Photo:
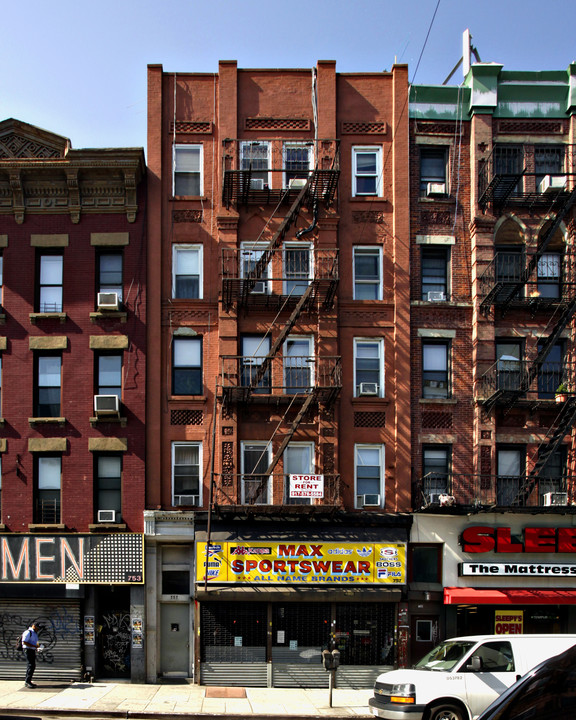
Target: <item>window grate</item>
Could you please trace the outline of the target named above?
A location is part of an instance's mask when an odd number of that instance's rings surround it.
[[[381,428],[385,427],[385,412],[354,412],[354,427],[366,427]]]
[[[306,118],[245,118],[245,129],[248,130],[309,130],[311,125],[310,120]]]
[[[422,427],[430,429],[452,429],[453,425],[452,413],[428,411],[430,412],[422,412]]]
[[[171,425],[193,425],[198,426],[203,424],[204,415],[202,410],[171,410]]]

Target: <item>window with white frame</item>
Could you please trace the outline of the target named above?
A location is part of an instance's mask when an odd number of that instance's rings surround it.
[[[41,313],[47,313],[62,312],[63,304],[63,256],[58,254],[47,254],[39,256],[39,284],[38,311]]]
[[[291,442],[287,446],[284,452],[283,457],[285,480],[285,504],[304,504],[308,505],[312,503],[312,499],[302,497],[294,498],[290,498],[290,475],[314,474],[314,444],[310,442]]]
[[[102,454],[94,457],[95,465],[95,473],[96,511],[106,511],[110,514],[109,521],[118,523],[122,522],[122,495],[121,491],[122,479],[122,455]]]
[[[203,258],[202,245],[173,245],[172,272],[172,297],[176,299],[201,299],[203,296],[202,268]]]
[[[61,417],[62,366],[62,357],[57,354],[52,355],[37,355],[35,359],[36,371],[35,400],[35,417],[52,418]]]
[[[116,395],[120,403],[122,396],[122,353],[103,353],[96,355],[97,370],[97,378],[96,395]]]
[[[420,192],[422,196],[446,195],[447,191],[447,148],[431,146],[433,147],[420,147]]]
[[[562,255],[559,253],[544,253],[539,257],[537,265],[537,290],[540,297],[544,297],[556,299],[560,298],[561,294],[561,281]]]
[[[313,167],[313,146],[312,142],[285,142],[283,147],[284,161],[284,189],[301,183],[292,183],[293,180],[300,181],[305,181]]]
[[[202,444],[198,442],[178,442],[172,442],[172,505],[177,506],[201,506],[201,480]]]
[[[291,336],[284,342],[283,352],[284,374],[284,392],[287,394],[296,394],[310,392],[314,382],[314,369],[313,338],[309,336]]]
[[[174,167],[173,190],[174,196],[201,196],[203,193],[203,146],[199,144],[174,145]]]
[[[202,368],[202,338],[177,337],[173,337],[172,395],[201,395],[203,391]]]
[[[369,396],[384,397],[384,342],[383,338],[354,338],[354,376],[355,396]]]
[[[118,301],[122,303],[123,295],[123,257],[121,252],[103,252],[98,254],[98,286],[97,291],[101,293],[108,293],[115,292],[118,296]]]
[[[356,508],[373,507],[384,507],[384,445],[357,444],[355,448],[355,482]]]
[[[35,514],[35,522],[42,524],[57,524],[61,522],[61,467],[62,459],[60,455],[42,455],[37,457],[35,462],[36,484],[35,489],[36,495]]]
[[[421,284],[422,300],[427,301],[439,301],[448,299],[448,270],[449,266],[450,250],[444,247],[423,247],[421,257]]]
[[[382,148],[373,146],[357,146],[352,148],[352,165],[353,169],[352,186],[352,196],[382,196]]]
[[[423,398],[438,398],[445,399],[450,396],[449,375],[449,359],[450,343],[446,341],[422,341],[422,366],[423,388]]]
[[[261,335],[257,336],[248,335],[241,337],[241,352],[242,356],[241,379],[241,385],[244,387],[250,387],[255,394],[266,394],[270,393],[271,376],[269,363],[264,369],[262,365],[270,350],[270,337]]]
[[[354,247],[353,252],[354,294],[354,300],[382,300],[382,257],[381,248],[377,247]]]
[[[269,171],[270,167],[270,143],[266,141],[243,141],[240,146],[240,152],[241,170],[247,173],[251,190],[257,190],[268,189],[270,185]]]
[[[242,484],[241,488],[242,498],[242,504],[269,504],[271,500],[271,477],[266,474],[271,458],[271,447],[269,443],[263,442],[243,442],[241,459],[242,473]]]
[[[284,295],[301,296],[309,286],[312,272],[312,256],[310,244],[306,243],[288,243],[284,245]]]
[[[254,270],[264,251],[269,246],[265,243],[246,242],[241,244],[240,255],[240,274],[241,278],[248,278]],[[252,294],[267,294],[270,292],[269,273],[269,265],[261,268],[259,276],[251,290]]]

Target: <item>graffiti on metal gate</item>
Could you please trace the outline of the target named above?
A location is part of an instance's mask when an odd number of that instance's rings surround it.
[[[25,616],[21,614],[10,612],[0,612],[0,658],[5,660],[26,662],[25,653],[16,649],[17,639],[35,620],[39,627],[39,644],[45,649],[37,654],[37,662],[49,665],[53,664],[55,660],[55,652],[59,643],[64,643],[80,635],[81,631],[76,617],[65,608],[59,608],[50,615]]]
[[[108,613],[101,618],[102,625],[100,639],[101,639],[102,657],[105,669],[109,672],[116,674],[128,674],[130,669],[131,620],[129,613]]]

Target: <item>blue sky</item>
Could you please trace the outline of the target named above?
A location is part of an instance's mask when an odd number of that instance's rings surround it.
[[[100,0],[92,4],[81,0],[23,0],[7,3],[3,10],[0,49],[0,119],[13,117],[70,138],[74,147],[146,146],[146,65],[159,62],[167,72],[217,72],[219,59],[236,59],[239,67],[313,67],[319,59],[336,59],[338,72],[387,70],[395,61],[409,64],[409,78],[418,84],[442,84],[462,54],[462,32],[469,27],[482,61],[502,63],[508,70],[563,70],[576,59],[576,3],[569,0],[367,0],[159,0]],[[457,84],[463,80],[459,70],[450,82]]]

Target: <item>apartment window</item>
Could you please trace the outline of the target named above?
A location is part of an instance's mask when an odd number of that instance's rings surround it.
[[[355,396],[371,396],[384,397],[384,339],[358,339],[357,337],[354,341],[354,369],[355,375],[354,379],[355,391]]]
[[[3,305],[3,257],[1,253],[0,254],[0,309]]]
[[[382,300],[382,262],[381,249],[378,247],[355,247],[353,251],[354,291],[354,300]]]
[[[495,177],[504,176],[518,177],[519,178],[510,195],[518,195],[521,191],[521,182],[520,177],[523,171],[524,158],[523,148],[521,146],[507,145],[499,145],[494,148],[493,159],[493,169]]]
[[[421,284],[422,300],[429,301],[448,300],[448,284],[449,250],[446,248],[427,248],[422,248],[421,259]]]
[[[250,183],[250,190],[267,189],[270,184],[269,176],[270,160],[270,143],[259,141],[253,142],[242,142],[240,147],[241,153],[241,170],[247,172]]]
[[[309,174],[313,166],[313,147],[312,143],[286,142],[283,147],[284,159],[284,188],[290,187],[291,181],[296,179],[307,180]]]
[[[442,147],[420,147],[420,192],[421,196],[430,197],[436,195],[443,195],[447,194],[447,149]]]
[[[122,482],[122,455],[100,455],[95,457],[96,480],[95,484],[96,496],[96,506],[97,516],[99,511],[111,511],[109,519],[110,522],[122,522],[122,494],[121,490]]]
[[[117,395],[119,402],[122,397],[122,354],[102,354],[96,356],[97,370],[97,381],[96,394],[101,395]]]
[[[448,342],[422,342],[422,351],[423,398],[431,399],[438,398],[448,398],[450,395],[449,380],[449,354],[450,346]]]
[[[202,373],[202,340],[198,338],[183,338],[173,337],[173,370],[172,374],[173,386],[172,391],[173,395],[201,395],[203,390]]]
[[[356,507],[360,508],[373,506],[382,508],[384,504],[384,445],[355,445],[355,473]]]
[[[39,259],[39,303],[38,308],[39,312],[44,313],[62,312],[63,302],[63,255],[41,255]]]
[[[253,442],[246,442],[242,444],[242,504],[268,504],[270,501],[270,482],[271,478],[266,474],[271,458],[271,449],[269,443]]]
[[[249,243],[242,243],[241,248],[240,272],[242,278],[248,278],[255,269],[258,262],[261,258],[265,249],[267,248],[267,244]],[[262,267],[258,277],[251,291],[254,294],[268,294],[270,290],[268,279],[269,279],[269,265]]]
[[[199,196],[203,194],[203,179],[202,175],[203,153],[203,149],[202,145],[174,145],[174,196]]]
[[[546,145],[542,146],[535,146],[534,151],[534,165],[536,176],[536,188],[541,191],[545,191],[546,183],[543,186],[542,182],[546,176],[551,175],[551,181],[556,176],[560,182],[558,183],[561,189],[565,182],[565,177],[563,177],[565,162],[565,151],[563,146]]]
[[[427,503],[437,502],[440,494],[448,493],[449,489],[449,478],[451,466],[451,446],[429,445],[431,446],[424,446],[422,452],[422,472],[423,476],[422,491],[425,499]]]
[[[520,447],[501,447],[497,448],[497,473],[496,504],[500,506],[509,506],[517,504],[520,493],[520,483],[525,474],[525,463],[526,451],[524,446]]]
[[[352,196],[382,196],[382,148],[369,146],[367,147],[352,147],[352,165],[353,169],[352,186]]]
[[[559,386],[562,384],[565,378],[565,346],[563,342],[558,342],[553,345],[545,359],[541,364],[538,375],[538,397],[541,399],[553,399]],[[543,349],[543,343],[538,342],[538,353]]]
[[[522,360],[522,343],[514,340],[499,340],[496,342],[497,374],[497,389],[504,391],[514,391],[519,390],[521,386],[523,365]]]
[[[3,359],[1,353],[0,356],[0,418],[3,417],[2,412],[2,365]]]
[[[271,380],[270,365],[263,369],[262,365],[270,350],[270,338],[267,336],[243,336],[241,341],[242,343],[242,360],[241,381],[242,387],[251,387],[254,393],[265,394],[270,393],[270,386]]]
[[[540,297],[559,299],[561,296],[561,279],[562,257],[561,253],[545,253],[538,259],[537,268],[537,290]]]
[[[123,298],[123,257],[121,252],[114,253],[102,253],[98,255],[98,292],[107,293],[113,292],[117,294],[120,303]]]
[[[408,547],[408,554],[409,582],[441,583],[442,557],[442,544],[436,544],[426,545],[424,544],[415,544]]]
[[[172,442],[172,490],[173,498],[172,502],[174,506],[201,506],[200,497],[201,493],[200,481],[201,455],[202,447],[200,442]]]
[[[284,373],[284,390],[286,394],[292,394],[305,393],[310,391],[313,384],[313,365],[314,361],[313,352],[313,338],[301,336],[301,337],[294,336],[289,338],[285,341],[283,351]]]
[[[173,245],[172,284],[172,297],[178,299],[198,299],[202,298],[202,267],[203,259],[202,246],[184,245]]]
[[[37,355],[36,360],[35,417],[51,417],[56,418],[61,416],[61,376],[62,358],[58,355]]]
[[[302,497],[290,498],[289,494],[290,488],[290,475],[310,474],[314,474],[314,447],[313,443],[289,443],[284,452],[283,458],[285,478],[285,504],[311,505],[313,499]]]
[[[56,524],[61,522],[61,456],[38,456],[35,461],[36,479],[36,491],[35,522],[45,524]]]
[[[310,283],[312,266],[311,259],[311,249],[309,244],[299,244],[297,245],[286,245],[284,248],[284,295],[300,296],[305,292]]]
[[[538,491],[540,498],[539,505],[567,505],[567,476],[568,472],[566,447],[561,447],[550,455],[546,463],[539,473],[538,486]]]

